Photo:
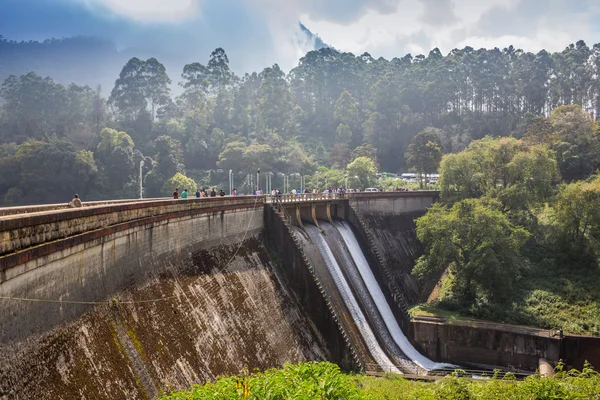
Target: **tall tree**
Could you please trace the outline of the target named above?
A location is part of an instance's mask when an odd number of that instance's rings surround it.
[[[170,90],[168,86],[171,82],[166,72],[166,68],[154,58],[143,61],[134,57],[128,61],[121,71],[109,98],[109,104],[113,105],[124,118],[132,120],[136,120],[140,114],[145,111],[149,111],[151,119],[154,119],[158,107],[167,105],[170,100],[169,94]]]
[[[415,136],[409,145],[405,156],[408,164],[412,166],[419,175],[422,185],[422,179],[425,174],[431,174],[437,172],[442,156],[440,134],[441,130],[429,127],[425,129]]]

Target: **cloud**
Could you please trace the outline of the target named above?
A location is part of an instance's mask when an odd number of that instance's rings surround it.
[[[425,7],[424,13],[420,17],[420,21],[432,26],[438,26],[451,25],[457,22],[458,20],[454,13],[454,3],[450,0],[421,0]]]
[[[85,4],[93,9],[101,8],[109,11],[119,16],[142,22],[169,22],[180,21],[195,16],[199,10],[200,0],[95,0],[71,0],[76,2]]]
[[[571,43],[583,38],[590,45],[600,38],[600,27],[595,23],[600,17],[600,5],[594,0],[52,0],[0,0],[3,4],[0,14],[1,34],[9,38],[31,40],[79,35],[91,35],[109,38],[121,49],[132,49],[137,54],[170,60],[177,70],[183,63],[197,61],[205,63],[214,47],[223,47],[228,52],[232,67],[238,74],[259,70],[276,62],[285,70],[290,70],[313,44],[299,31],[298,22],[302,21],[309,29],[335,48],[357,54],[368,52],[375,57],[402,57],[407,53],[426,54],[436,46],[446,53],[456,47],[503,47],[511,45],[535,52],[543,48],[558,52]]]

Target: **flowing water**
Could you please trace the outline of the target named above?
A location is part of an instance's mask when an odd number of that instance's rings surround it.
[[[405,355],[415,364],[424,369],[429,370],[452,367],[448,364],[437,363],[420,354],[412,345],[402,331],[396,320],[388,303],[372,272],[359,244],[349,224],[344,221],[336,221],[335,225],[339,231],[359,271],[363,281],[367,288],[388,330],[395,342]]]
[[[392,362],[377,340],[375,335],[369,324],[367,319],[360,307],[343,273],[333,253],[321,231],[315,226],[306,224],[306,231],[314,245],[317,247],[332,278],[338,291],[341,295],[350,314],[354,322],[359,329],[363,339],[371,355],[376,363],[385,367],[391,372],[402,373]]]
[[[363,280],[351,253],[348,251],[348,247],[337,228],[329,223],[322,223],[320,226],[324,233],[325,240],[332,251],[348,282],[357,301],[360,305],[365,314],[367,320],[380,344],[395,365],[399,367],[403,372],[415,374],[419,372],[413,362],[407,357],[403,353],[390,333],[381,315],[375,302]]]

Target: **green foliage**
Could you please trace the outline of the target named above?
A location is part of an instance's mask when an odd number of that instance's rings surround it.
[[[419,240],[425,245],[425,252],[418,260],[412,272],[424,281],[436,282],[444,271],[449,267],[454,279],[451,291],[453,298],[461,304],[467,304],[476,308],[491,301],[507,296],[520,275],[523,262],[520,250],[529,236],[529,232],[522,228],[511,224],[507,218],[500,210],[497,202],[484,200],[468,199],[456,203],[450,209],[436,203],[425,215],[417,220],[417,233]]]
[[[134,143],[130,136],[123,132],[119,132],[114,129],[108,128],[104,128],[100,133],[100,142],[97,147],[97,151],[103,155],[107,155],[111,153],[115,148],[120,147],[126,149],[133,150]]]
[[[179,189],[179,193],[181,193],[186,189],[191,194],[195,193],[195,192],[198,187],[194,180],[178,172],[174,176],[167,180],[163,186],[162,191],[163,197],[167,197],[177,188]]]
[[[420,175],[436,173],[440,163],[442,156],[440,134],[440,130],[435,128],[427,128],[415,136],[408,147],[405,156],[408,164]]]
[[[377,174],[377,167],[374,161],[367,157],[362,156],[357,158],[349,164],[346,169],[349,185],[353,188],[358,188],[363,189],[374,186],[377,181],[376,172]]]
[[[600,175],[588,182],[580,181],[569,184],[562,184],[554,206],[554,215],[556,226],[556,238],[559,251],[565,252],[569,259],[585,261],[586,255],[588,259],[587,266],[596,269],[599,265],[594,261],[600,254]],[[590,253],[595,254],[592,258]]]
[[[600,140],[598,136],[599,126],[579,105],[569,105],[556,108],[552,113],[550,117],[550,121],[553,131],[552,135],[553,141],[553,147],[557,153],[559,166],[563,177],[567,180],[580,179],[584,179],[596,169],[600,166]]]
[[[68,202],[76,192],[85,201],[86,195],[93,190],[93,183],[98,170],[92,152],[79,150],[69,142],[65,140],[51,140],[50,142],[30,141],[24,143],[19,147],[15,156],[9,158],[8,171],[12,170],[14,174],[8,183],[12,184],[12,191],[10,187],[4,200],[10,204],[32,204],[42,198],[52,202]]]
[[[441,161],[439,182],[442,198],[446,201],[454,201],[460,199],[487,196],[499,199],[506,210],[524,210],[537,205],[548,199],[553,193],[553,187],[558,175],[555,153],[543,145],[531,145],[522,140],[511,138],[505,138],[495,139],[488,138],[471,143],[465,151],[459,153],[445,155]]]
[[[566,399],[595,399],[600,391],[600,375],[588,365],[581,371],[563,372],[559,367],[555,376],[550,378],[533,375],[522,381],[517,381],[509,375],[501,379],[491,376],[485,380],[462,377],[458,374],[449,375],[436,382],[428,382],[408,380],[398,375],[388,374],[381,378],[361,375],[355,376],[343,374],[335,364],[310,362],[293,365],[287,364],[281,369],[274,369],[251,375],[246,372],[237,377],[224,377],[215,382],[200,386],[195,386],[188,391],[171,393],[161,399],[167,400],[186,399],[221,399],[225,400],[242,399],[267,400],[299,399],[314,400],[336,399],[375,400],[398,400],[402,399],[427,400],[460,400],[475,399],[498,400]]]
[[[351,377],[342,373],[337,365],[329,363],[301,363],[296,365],[286,364],[282,370],[268,370],[262,373],[247,376],[223,378],[214,383],[194,387],[190,392],[184,392],[174,393],[164,398],[172,400],[181,399],[221,399],[225,400],[244,399],[266,400],[293,399],[313,399],[317,400],[336,399],[361,400],[358,388],[354,385]]]
[[[169,96],[170,90],[168,86],[171,82],[166,72],[166,67],[153,57],[145,61],[134,57],[128,61],[122,70],[117,80],[109,98],[109,103],[115,107],[123,118],[134,120],[138,118],[142,112],[149,111],[151,119],[153,120],[159,107],[167,105],[170,100]]]

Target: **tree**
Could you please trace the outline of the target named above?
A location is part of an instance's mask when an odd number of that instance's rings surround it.
[[[182,95],[187,109],[193,109],[199,106],[205,101],[210,83],[209,71],[207,67],[199,63],[192,63],[184,66],[182,77],[183,81],[178,84],[184,88],[184,92]]]
[[[124,118],[132,120],[136,120],[142,112],[147,111],[148,105],[150,106],[150,118],[154,120],[158,107],[167,105],[170,100],[169,96],[170,92],[169,85],[171,81],[167,74],[166,69],[159,61],[154,58],[143,61],[134,57],[128,61],[122,70],[117,80],[109,98],[109,104],[113,105]]]
[[[153,142],[156,153],[155,159],[152,170],[146,174],[145,178],[147,195],[151,197],[159,197],[165,194],[162,189],[169,176],[171,177],[180,172],[185,175],[185,170],[183,160],[183,154],[180,141],[164,135],[159,137]]]
[[[377,171],[377,167],[374,161],[370,158],[361,156],[357,158],[349,164],[347,166],[346,170],[349,182],[350,185],[354,188],[359,188],[363,189],[375,185],[377,179],[376,175]]]
[[[352,138],[352,132],[348,126],[344,124],[341,124],[337,127],[336,132],[336,144],[343,144],[347,145],[351,142]]]
[[[373,160],[376,160],[377,150],[378,149],[374,148],[371,144],[365,144],[360,146],[359,146],[352,151],[352,160],[353,160],[359,157],[367,157]]]
[[[234,141],[227,144],[223,150],[219,155],[217,166],[227,170],[231,169],[235,171],[247,171],[247,167],[245,164],[244,156],[244,152],[248,146],[247,143],[240,141]]]
[[[569,181],[588,177],[594,170],[600,166],[600,141],[598,137],[598,133],[600,129],[597,123],[578,105],[570,105],[560,107],[554,110],[550,117],[550,122],[554,131],[555,140],[552,147],[556,150],[560,170],[563,178]]]
[[[171,84],[171,80],[167,74],[166,69],[156,58],[150,58],[145,63],[143,71],[145,82],[144,93],[146,98],[150,105],[150,114],[153,120],[155,118],[157,109],[161,106],[166,106],[171,102],[169,85]]]
[[[292,109],[291,98],[285,77],[285,74],[281,70],[277,64],[270,68],[266,68],[260,73],[261,84],[258,92],[257,107],[257,126],[259,130],[273,130],[279,134],[283,133],[283,129],[289,120]]]
[[[583,261],[585,266],[592,264],[595,268],[597,262],[593,261],[600,253],[600,177],[598,176],[589,182],[581,181],[561,185],[554,207],[554,218],[557,230],[556,248],[561,260],[570,262],[565,262],[564,265],[574,265],[573,261]],[[591,257],[592,253],[596,253],[596,257]]]
[[[547,200],[552,194],[552,186],[558,178],[557,164],[554,152],[544,145],[530,145],[523,141],[512,138],[504,138],[496,139],[486,138],[472,143],[467,149],[459,153],[445,155],[440,165],[440,185],[441,197],[446,201],[452,202],[460,199],[487,196],[499,199],[502,203],[505,210],[526,210]]]
[[[2,105],[3,119],[6,129],[0,140],[5,141],[17,141],[21,142],[29,138],[45,139],[63,136],[67,128],[65,121],[69,112],[68,106],[69,102],[69,94],[64,86],[55,82],[50,78],[43,78],[32,72],[19,77],[12,75],[5,80],[0,89],[0,97],[5,101]]]
[[[349,139],[344,143],[349,143],[349,140],[352,140],[352,132],[358,129],[358,123],[359,119],[358,110],[356,106],[356,101],[348,91],[345,89],[335,103],[335,107],[333,112],[333,116],[335,120],[340,126],[345,125],[349,133]]]
[[[70,200],[76,192],[84,199],[92,192],[98,170],[92,152],[79,150],[72,144],[64,139],[54,139],[49,142],[29,141],[21,144],[13,160],[18,166],[18,177],[12,182],[18,186],[11,193],[21,192],[22,197],[17,199],[13,197],[10,201],[22,204],[29,204],[43,200],[50,202],[61,202]],[[17,168],[11,170],[16,174]]]
[[[104,128],[100,133],[101,140],[97,147],[97,154],[106,156],[109,155],[115,148],[120,147],[126,149],[133,150],[134,142],[128,134],[124,132],[119,132],[114,129],[110,128]]]
[[[442,154],[441,149],[440,130],[435,128],[426,128],[414,137],[407,149],[405,157],[408,162],[420,176],[421,186],[423,181],[423,175],[437,172],[441,160]]]
[[[177,187],[180,193],[186,189],[190,192],[195,191],[198,187],[195,181],[179,172],[167,180],[164,184],[162,188],[162,193],[165,195],[172,193]]]
[[[445,270],[449,269],[453,277],[451,291],[454,300],[466,306],[481,307],[490,301],[507,297],[513,284],[518,280],[523,261],[519,251],[531,234],[524,229],[511,224],[506,216],[498,209],[502,206],[497,202],[481,199],[467,199],[456,203],[449,209],[438,203],[428,210],[427,214],[417,220],[417,236],[425,247],[424,253],[417,261],[412,273],[425,282],[436,282]]]

